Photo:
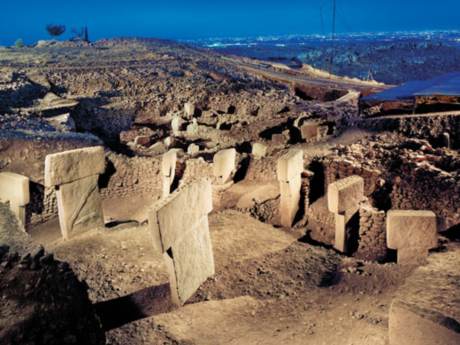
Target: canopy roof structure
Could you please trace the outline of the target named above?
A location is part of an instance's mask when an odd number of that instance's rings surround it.
[[[413,81],[405,83],[400,86],[389,89],[363,98],[364,101],[379,102],[405,100],[425,96],[445,96],[460,97],[460,72],[456,72],[440,76],[430,80],[422,81]]]

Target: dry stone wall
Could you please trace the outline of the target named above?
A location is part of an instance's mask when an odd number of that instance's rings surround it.
[[[12,172],[26,176],[30,179],[30,202],[26,208],[26,224],[35,224],[44,222],[57,216],[57,206],[54,188],[46,188],[43,186],[44,182],[44,168],[46,155],[73,149],[91,146],[101,145],[101,141],[94,136],[88,134],[48,132],[32,134],[24,131],[4,131],[0,133],[0,172],[5,171]]]
[[[53,187],[44,187],[43,185],[32,183],[30,191],[30,202],[26,209],[26,223],[34,225],[35,224],[43,223],[54,218],[58,217],[58,212],[56,195],[55,191]]]
[[[4,131],[0,133],[0,171],[7,171],[12,172],[29,177],[32,182],[43,184],[45,157],[49,154],[85,147],[101,145],[101,141],[94,136],[86,134],[70,133],[45,132],[44,134],[31,134],[27,132],[19,131]]]
[[[382,176],[382,172],[379,169],[365,166],[360,162],[351,161],[345,158],[341,158],[337,156],[331,156],[324,159],[325,175],[325,191],[330,184],[342,179],[355,175],[360,176],[364,179],[364,192],[366,196],[371,195],[377,189]]]
[[[277,156],[258,159],[251,159],[249,165],[247,173],[245,179],[249,181],[266,182],[275,181],[277,180],[276,169],[276,162],[280,155]]]
[[[386,254],[384,222],[385,216],[381,211],[386,211],[390,209],[411,210],[430,210],[436,214],[439,232],[446,231],[460,224],[460,159],[456,151],[440,148],[434,149],[427,140],[411,139],[393,135],[379,135],[359,142],[349,146],[338,146],[333,149],[333,153],[322,160],[325,187],[337,180],[353,175],[358,175],[363,177],[365,181],[365,194],[369,200],[369,205],[376,208],[365,207],[360,209],[360,222],[359,243],[356,255],[361,258],[372,260],[382,260]],[[330,229],[330,220],[324,214],[318,222],[318,218],[321,213],[309,218],[309,225],[315,230],[314,235],[322,234],[321,229]],[[328,236],[318,236],[325,244]]]
[[[364,260],[375,261],[383,260],[387,257],[386,234],[385,227],[386,215],[384,211],[380,211],[368,205],[362,205],[359,210],[359,244],[358,249],[355,255],[356,257]]]
[[[106,158],[107,164],[105,173],[100,177],[99,182],[101,195],[103,199],[115,197],[128,197],[131,195],[141,195],[150,194],[159,196],[161,192],[160,158],[137,157],[131,158],[113,153],[109,153]],[[34,157],[34,161],[38,167],[32,171],[18,168],[10,170],[19,173],[29,172],[38,181],[38,170],[42,168],[39,182],[31,180],[30,188],[30,202],[27,206],[26,211],[26,224],[32,225],[43,223],[51,219],[56,218],[58,214],[57,207],[56,194],[54,188],[43,186],[44,157]],[[60,145],[58,150],[65,150]],[[61,152],[51,150],[48,152]]]
[[[207,162],[201,158],[195,159],[190,159],[185,162],[185,168],[182,179],[181,178],[180,184],[183,185],[190,183],[199,179],[203,179],[203,178],[211,180],[215,183],[218,181],[214,179],[213,168],[212,164]]]
[[[394,209],[411,210],[431,210],[435,212],[438,218],[438,226],[440,231],[446,230],[460,223],[460,178],[448,172],[443,171],[429,164],[412,163],[410,162],[402,166],[401,174],[394,178],[393,189],[391,195],[391,201]]]
[[[443,133],[449,133],[452,143],[452,147],[456,148],[460,148],[460,113],[441,113],[434,115],[410,115],[390,116],[368,119],[360,123],[360,126],[364,128],[382,131],[392,131],[411,137],[429,140],[432,143],[440,143]]]
[[[105,174],[100,179],[101,194],[104,199],[115,197],[127,197],[131,195],[156,194],[161,195],[161,157],[150,158],[148,157],[135,157],[131,158],[110,152],[107,156],[108,163]]]

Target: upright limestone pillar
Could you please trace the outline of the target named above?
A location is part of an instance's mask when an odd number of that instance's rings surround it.
[[[207,279],[215,273],[214,261],[210,236],[209,232],[208,215],[212,210],[212,190],[210,181],[203,179],[184,185],[166,198],[161,200],[153,206],[149,213],[148,221],[153,237],[154,250],[163,254],[169,274],[171,293],[173,303],[179,306],[183,305]]]
[[[335,243],[334,247],[339,251],[347,254],[349,246],[349,235],[347,232],[347,224],[351,219],[359,210],[359,204],[364,198],[364,179],[359,176],[351,176],[344,179],[339,180],[333,183],[328,186],[328,207],[330,212],[334,213],[335,219]]]
[[[217,180],[219,184],[224,184],[229,182],[235,172],[236,168],[236,150],[233,148],[217,152],[214,156],[213,163],[213,175]]]
[[[299,209],[299,205],[301,197],[301,187],[302,183],[301,179],[301,175],[304,169],[303,162],[303,150],[292,150],[278,160],[277,165],[277,177],[279,182],[281,195],[280,200],[280,215],[281,225],[284,227],[292,227],[296,215]]]
[[[60,226],[63,237],[67,239],[79,233],[95,228],[100,227],[104,225],[102,208],[102,202],[99,194],[98,185],[98,181],[99,175],[103,173],[105,169],[105,157],[103,147],[100,146],[66,151],[46,156],[45,163],[45,187],[55,187],[57,199]]]
[[[22,224],[25,228],[26,222],[26,207],[30,201],[29,182],[29,178],[25,176],[14,173],[8,172],[2,172],[0,175],[0,202],[8,202],[11,210]]]
[[[413,265],[424,264],[428,255],[428,251],[436,247],[438,243],[437,223],[436,216],[433,211],[403,210],[390,210],[387,215],[387,222],[386,226],[387,238],[387,246],[391,249],[397,250],[397,260],[398,264],[407,265]]]

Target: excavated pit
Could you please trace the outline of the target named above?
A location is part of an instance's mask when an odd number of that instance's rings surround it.
[[[354,344],[388,345],[392,298],[411,281],[415,268],[398,264],[398,250],[388,248],[385,224],[390,209],[434,211],[441,237],[427,258],[455,255],[460,236],[459,159],[456,138],[457,114],[361,118],[356,98],[344,97],[350,89],[365,93],[377,86],[337,79],[288,86],[268,79],[264,70],[248,73],[243,61],[227,59],[185,46],[159,41],[109,40],[84,48],[74,48],[82,60],[63,61],[57,56],[47,67],[35,64],[33,49],[24,52],[27,65],[23,67],[41,74],[51,85],[39,87],[20,75],[1,85],[10,91],[0,94],[0,109],[6,113],[0,122],[0,172],[14,172],[30,178],[30,194],[25,225],[28,233],[19,233],[34,245],[41,244],[60,261],[42,252],[27,256],[10,254],[24,247],[14,242],[9,253],[0,246],[0,289],[7,306],[0,311],[0,332],[8,345],[20,338],[37,344],[98,343],[143,345],[148,344],[200,345],[229,344],[320,344],[343,345],[344,339]],[[164,153],[177,149],[177,162],[167,188],[176,195],[199,178],[211,180],[213,211],[207,216],[216,272],[201,285],[183,307],[172,306],[170,276],[164,257],[179,258],[170,247],[161,253],[155,248],[149,212],[164,195]],[[103,225],[62,240],[55,187],[44,188],[44,162],[47,154],[100,145],[105,148],[105,168],[97,183],[104,214]],[[335,215],[328,207],[328,188],[333,182],[357,175],[363,178],[363,197],[344,229],[348,233],[347,253],[337,249]],[[15,113],[12,106],[26,108],[43,99],[51,91],[62,99],[78,99],[79,104],[71,113],[77,129],[58,132],[38,116]],[[300,182],[279,177],[278,161],[293,149],[304,152]],[[280,204],[286,200],[286,185],[300,189],[292,226],[281,226]],[[232,168],[225,182],[214,172],[216,154],[231,147],[237,150],[235,162],[224,162]],[[5,225],[13,221],[0,215],[0,239],[4,242]],[[178,217],[195,206],[191,204],[176,212]],[[21,312],[28,312],[27,322],[21,323]],[[429,268],[444,276],[441,267],[433,266]],[[41,306],[38,313],[33,306],[38,300]],[[16,123],[29,132],[18,131]]]

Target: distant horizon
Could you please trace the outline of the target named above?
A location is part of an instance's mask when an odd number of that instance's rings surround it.
[[[172,40],[187,41],[207,40],[214,39],[226,39],[249,38],[255,38],[262,37],[260,38],[277,37],[324,37],[328,38],[331,37],[331,34],[313,33],[286,33],[280,34],[274,33],[272,34],[256,35],[258,34],[243,36],[212,36],[193,38],[182,38],[174,39]],[[399,34],[402,34],[443,33],[460,33],[460,29],[422,29],[418,30],[405,30],[383,31],[363,31],[359,32],[355,31],[349,31],[337,32],[335,36],[350,35],[360,36],[369,35]]]
[[[130,39],[156,39],[168,41],[172,41],[181,43],[205,41],[218,40],[235,40],[239,39],[276,38],[301,37],[310,38],[330,38],[330,34],[312,33],[285,33],[281,34],[275,33],[271,34],[269,33],[260,35],[256,34],[244,36],[239,35],[233,36],[207,36],[192,38],[180,37],[176,38],[170,37],[144,36],[123,36],[99,37],[95,39],[90,37],[90,42],[95,42],[103,40]],[[336,34],[338,37],[346,35],[361,36],[372,35],[376,36],[390,34],[412,34],[417,35],[433,33],[441,33],[460,34],[460,30],[456,29],[423,29],[419,30],[405,30],[364,32],[337,32]],[[27,41],[21,37],[18,39],[22,39],[27,46],[33,46],[39,41],[68,41],[72,39],[72,35],[65,34],[57,38],[45,37],[34,40]],[[3,44],[0,39],[0,46],[7,47],[14,46],[15,41],[8,44]]]
[[[53,0],[44,0],[40,2],[29,0],[5,2],[2,6],[3,17],[0,21],[0,45],[12,46],[19,37],[27,44],[32,44],[40,40],[50,39],[45,30],[46,24],[63,24],[68,28],[62,39],[68,39],[71,35],[71,28],[88,26],[90,39],[94,41],[106,38],[134,37],[167,39],[179,41],[212,38],[275,36],[294,34],[301,35],[328,35],[332,29],[332,0],[288,0],[283,2],[275,0],[234,0],[230,2],[205,0],[132,0],[128,2],[120,0],[105,0],[95,1],[81,0],[76,3]],[[409,0],[387,0],[383,2],[371,2],[363,0],[337,0],[337,14],[336,27],[338,33],[418,32],[433,31],[460,30],[460,22],[457,17],[460,12],[460,1],[444,0],[442,2]]]

